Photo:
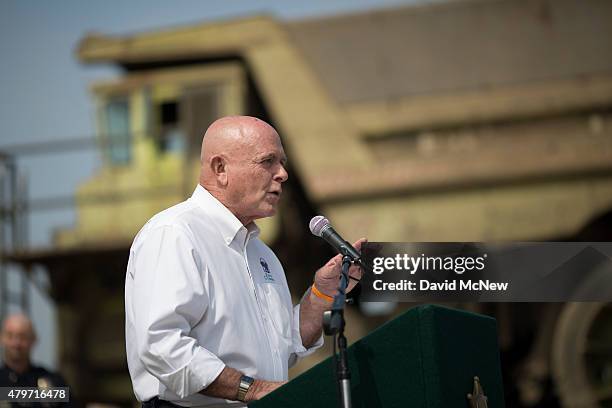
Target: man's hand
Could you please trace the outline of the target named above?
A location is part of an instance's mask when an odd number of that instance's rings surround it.
[[[285,384],[288,382],[284,381],[282,382],[278,382],[259,380],[255,380],[249,389],[245,397],[246,403],[253,401],[258,400]]]
[[[318,290],[331,297],[336,295],[339,284],[339,279],[342,272],[342,255],[338,254],[332,258],[322,267],[315,273],[314,281]],[[349,274],[350,278],[346,293],[348,293],[353,289],[362,277],[362,269],[357,265],[352,265],[349,270]],[[361,238],[352,245],[359,251],[361,251],[361,246],[368,240],[365,238]]]
[[[321,298],[317,296],[309,289],[300,303],[300,334],[304,347],[308,348],[312,346],[321,335],[322,331],[322,326],[323,312],[331,308],[332,302]],[[337,255],[331,259],[315,273],[314,281],[317,288],[322,293],[331,297],[336,295],[339,284],[339,278],[342,272],[342,255]],[[349,268],[349,284],[347,288],[347,293],[354,288],[363,275],[360,266],[354,265]],[[367,242],[367,239],[361,238],[352,245],[360,251],[363,243]]]
[[[236,400],[242,372],[226,366],[215,380],[206,388],[200,391],[202,394],[213,397],[232,400]],[[244,397],[247,402],[257,400],[285,384],[287,382],[276,382],[261,380],[255,380]]]

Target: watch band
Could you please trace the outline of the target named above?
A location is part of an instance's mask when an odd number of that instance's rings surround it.
[[[241,376],[238,390],[237,399],[242,402],[246,402],[245,399],[247,393],[252,384],[253,384],[254,380],[253,378],[245,375]]]

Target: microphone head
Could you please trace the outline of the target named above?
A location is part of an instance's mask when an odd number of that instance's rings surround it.
[[[309,224],[309,227],[312,234],[316,236],[321,237],[321,234],[324,228],[330,224],[329,220],[323,216],[319,215],[312,218]]]

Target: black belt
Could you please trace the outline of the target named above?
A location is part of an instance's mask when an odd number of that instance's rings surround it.
[[[162,400],[157,397],[155,397],[147,401],[143,402],[142,403],[142,408],[185,408],[178,405],[172,403],[168,401]]]

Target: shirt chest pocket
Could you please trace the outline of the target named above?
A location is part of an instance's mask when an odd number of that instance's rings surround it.
[[[279,265],[272,261],[264,259],[264,257],[252,257],[249,263],[253,280],[265,306],[266,312],[275,331],[281,336],[287,339],[291,339],[293,314],[292,313],[292,303],[282,270]]]
[[[288,339],[291,338],[292,326],[292,307],[289,295],[284,286],[279,284],[261,284],[260,288],[264,295],[267,303],[267,308],[272,324],[279,335]]]

